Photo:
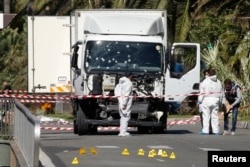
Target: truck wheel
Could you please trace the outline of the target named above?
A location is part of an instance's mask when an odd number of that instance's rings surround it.
[[[84,113],[79,106],[79,109],[77,113],[77,124],[78,134],[79,136],[82,135],[88,134],[88,123],[86,121],[86,117]]]
[[[74,118],[73,125],[74,130],[73,128],[74,135],[75,134],[77,134],[78,130],[77,122]]]

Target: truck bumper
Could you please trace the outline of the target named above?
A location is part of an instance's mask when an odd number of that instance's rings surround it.
[[[141,126],[148,127],[160,127],[162,126],[162,122],[154,121],[156,122],[152,121],[144,121],[130,120],[128,124],[128,126],[133,127],[137,127]],[[100,126],[119,126],[120,124],[120,120],[100,120],[90,119],[86,119],[86,123],[93,125]]]

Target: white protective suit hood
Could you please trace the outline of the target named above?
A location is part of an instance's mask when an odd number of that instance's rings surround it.
[[[130,82],[130,80],[126,77],[121,77],[119,80],[119,84],[126,84],[126,82]]]
[[[120,89],[121,93],[120,91],[121,96],[125,96],[125,98],[121,98],[123,99],[123,102],[121,103],[126,104],[127,104],[128,97],[127,99],[126,96],[127,96],[127,97],[132,95],[132,91],[133,87],[132,82],[127,77],[123,77],[119,79],[119,83],[121,86],[121,91]]]

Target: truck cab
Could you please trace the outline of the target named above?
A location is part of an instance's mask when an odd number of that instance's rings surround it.
[[[96,133],[98,126],[119,126],[120,120],[117,97],[114,94],[115,87],[118,83],[119,79],[129,73],[133,73],[133,101],[131,117],[128,126],[137,127],[139,133],[146,133],[150,131],[157,133],[162,133],[166,128],[169,104],[173,102],[182,102],[187,96],[199,92],[195,86],[199,82],[200,64],[200,48],[199,44],[185,43],[173,44],[171,45],[167,43],[167,16],[166,11],[158,10],[76,10],[71,15],[71,21],[73,26],[71,28],[71,43],[72,47],[71,68],[71,83],[73,83],[72,96],[71,96],[74,118],[74,133],[80,135]],[[192,63],[186,63],[186,57],[193,59]]]

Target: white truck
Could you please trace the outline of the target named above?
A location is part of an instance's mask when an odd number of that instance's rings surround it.
[[[176,43],[170,44],[167,37],[167,14],[165,10],[105,10],[76,10],[72,12],[68,23],[62,24],[69,26],[63,28],[68,29],[70,38],[70,43],[72,50],[70,65],[72,71],[69,77],[72,88],[71,95],[74,119],[74,133],[80,135],[96,133],[98,126],[119,126],[120,120],[118,109],[117,99],[114,95],[114,90],[119,78],[131,72],[133,73],[133,84],[134,88],[133,93],[134,98],[129,126],[137,127],[139,133],[144,133],[150,131],[157,133],[162,133],[166,128],[169,105],[172,102],[182,102],[186,97],[199,91],[197,86],[200,81],[200,45],[196,43]],[[58,43],[54,43],[55,49],[57,44]]]

